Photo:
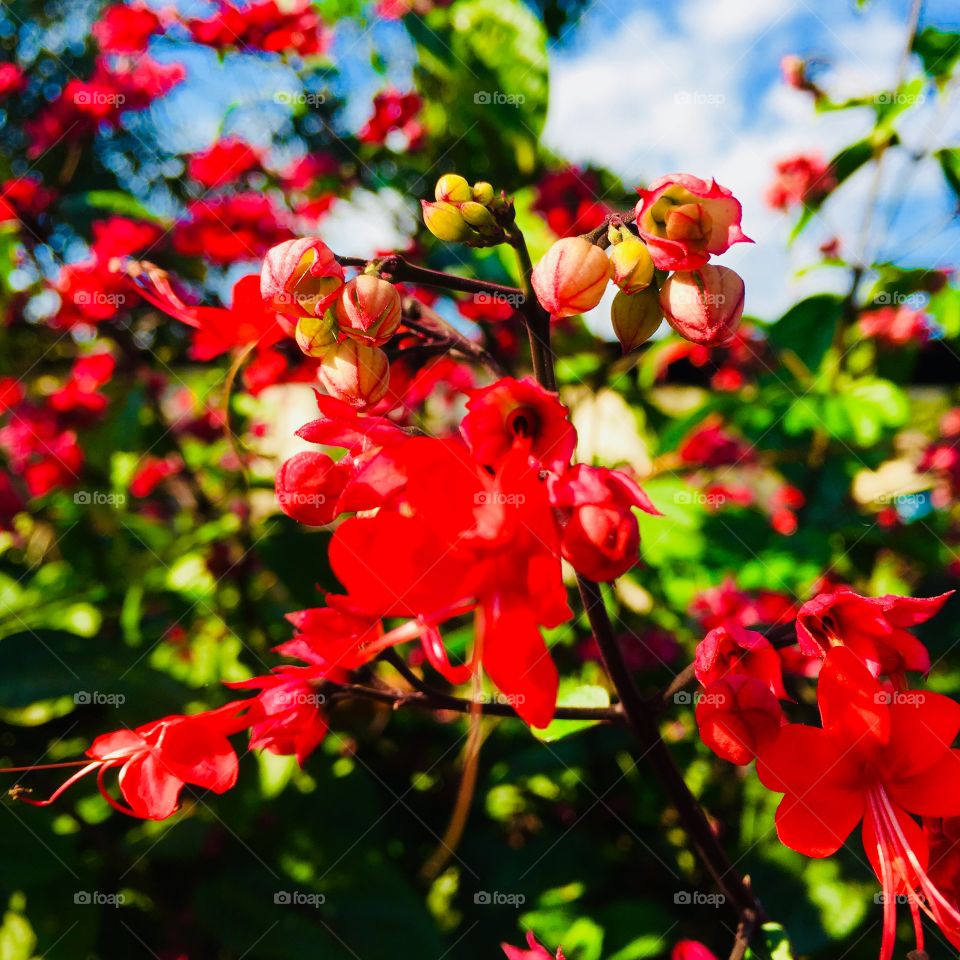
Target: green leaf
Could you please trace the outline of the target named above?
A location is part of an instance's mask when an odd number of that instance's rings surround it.
[[[950,188],[960,204],[960,148],[943,148],[934,154],[938,161],[944,176]]]
[[[145,206],[133,197],[120,191],[95,190],[66,199],[63,205],[77,207],[81,209],[85,208],[90,211],[99,211],[163,224],[163,219],[150,212]]]
[[[820,294],[808,298],[792,306],[768,331],[768,340],[777,351],[791,350],[809,370],[814,371],[819,368],[833,341],[842,310],[842,299],[835,294]]]
[[[20,913],[11,910],[5,913],[0,931],[0,960],[29,960],[36,945],[36,937],[28,920]]]
[[[557,706],[582,707],[608,707],[610,703],[609,692],[603,687],[587,684],[581,684],[574,679],[561,680],[560,690],[557,701]],[[548,743],[556,741],[596,725],[598,721],[584,720],[555,720],[543,730],[531,729],[537,738]]]
[[[920,58],[927,75],[937,80],[943,79],[949,76],[960,55],[960,33],[940,30],[932,26],[928,26],[918,33],[914,40],[912,49]]]
[[[861,446],[871,446],[880,439],[885,429],[903,426],[907,421],[910,412],[909,401],[904,392],[892,382],[876,378],[862,378],[843,389],[840,397],[831,398],[842,402],[853,431],[853,439]]]

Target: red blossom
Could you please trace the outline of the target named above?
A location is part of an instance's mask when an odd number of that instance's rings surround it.
[[[211,197],[192,201],[187,205],[184,217],[173,230],[173,247],[182,255],[203,258],[214,264],[227,264],[258,259],[272,247],[289,237],[290,233],[283,214],[277,210],[269,198],[259,193],[240,193],[228,196]]]
[[[137,3],[130,4],[116,3],[105,9],[91,31],[102,51],[111,53],[124,54],[141,53],[146,50],[150,37],[162,29],[160,18],[151,9]]]
[[[373,100],[373,113],[357,135],[361,142],[382,145],[393,131],[397,131],[406,138],[408,149],[415,149],[419,144],[422,134],[422,127],[416,118],[422,107],[422,100],[416,92],[401,93],[393,88],[387,88],[376,95]]]
[[[700,683],[706,686],[731,674],[737,674],[752,677],[764,683],[777,698],[788,699],[783,686],[780,657],[767,638],[762,633],[742,628],[731,621],[726,625],[716,627],[698,644],[694,663],[696,676]]]
[[[931,333],[930,320],[924,311],[902,306],[887,306],[861,313],[858,320],[859,329],[863,336],[873,338],[886,346],[896,347],[911,344],[922,345],[928,341]]]
[[[786,210],[795,205],[815,202],[826,196],[837,184],[835,173],[827,162],[817,153],[804,153],[786,158],[776,163],[775,168],[776,179],[767,190],[766,197],[767,204],[774,209]]]
[[[282,3],[277,0],[257,0],[241,8],[223,0],[218,0],[216,12],[207,17],[188,20],[186,25],[197,42],[216,48],[249,48],[278,53],[294,53],[304,56],[324,53],[329,49],[330,35],[319,16],[314,12],[310,0],[292,0]]]
[[[260,161],[259,152],[247,143],[235,137],[228,137],[218,141],[206,150],[192,155],[187,162],[187,174],[203,186],[209,188],[216,188],[235,181],[241,176],[258,165]]]
[[[765,681],[741,674],[731,673],[706,685],[697,702],[696,718],[701,739],[720,757],[738,765],[748,764],[760,753],[775,743],[781,729],[782,712],[776,698]]]
[[[537,941],[533,931],[527,931],[527,942],[528,948],[515,947],[505,943],[500,944],[508,960],[565,960],[562,949],[558,947],[555,955],[551,953]]]

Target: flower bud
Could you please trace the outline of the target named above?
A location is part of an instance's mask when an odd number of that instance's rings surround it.
[[[327,455],[316,451],[306,451],[297,454],[285,461],[276,474],[275,485],[277,500],[284,513],[302,523],[312,526],[321,526],[330,523],[337,514],[337,503],[348,478],[348,473]]]
[[[612,266],[604,251],[581,237],[566,237],[555,242],[536,266],[532,275],[533,288],[541,305],[554,317],[566,317],[580,314],[597,306],[612,275]]]
[[[472,190],[472,199],[476,202],[486,206],[492,202],[494,198],[494,188],[489,182],[481,181],[474,184]]]
[[[621,290],[628,294],[634,294],[648,287],[653,279],[654,267],[652,259],[646,245],[624,226],[618,233],[619,239],[614,241],[610,251],[610,258],[614,272],[614,281]]]
[[[320,315],[333,300],[344,283],[344,274],[332,251],[318,238],[302,238],[284,242],[271,248],[265,256],[261,271],[260,290],[262,298],[281,315],[294,321],[305,314]]]
[[[738,674],[731,674],[710,684],[704,689],[696,708],[696,718],[701,738],[712,751],[722,758],[739,765],[748,764],[761,752],[769,747],[778,737],[783,716],[779,703],[767,685],[758,679]]]
[[[460,214],[467,223],[482,233],[489,233],[498,229],[496,222],[491,212],[483,205],[473,201],[460,204]]]
[[[296,341],[302,352],[308,356],[319,358],[338,342],[337,325],[331,311],[326,311],[321,317],[303,316],[298,319],[295,334]]]
[[[326,353],[318,370],[318,379],[331,395],[360,408],[374,405],[385,396],[389,385],[389,362],[385,353],[378,348],[348,338]]]
[[[473,238],[473,232],[461,214],[458,206],[448,202],[441,202],[433,203],[426,201],[421,201],[424,222],[427,228],[437,239],[448,242],[464,242]]]
[[[474,199],[473,191],[465,178],[456,174],[445,174],[438,179],[435,189],[435,197],[438,202],[461,203]]]
[[[722,345],[731,339],[739,326],[744,304],[744,284],[738,274],[726,267],[707,265],[695,271],[674,273],[660,289],[659,301],[668,322],[682,336],[691,342],[707,346]]]
[[[396,331],[401,321],[401,299],[393,284],[373,275],[363,274],[348,282],[342,289],[335,305],[335,316],[343,335],[373,346],[380,346],[386,343]]]
[[[629,294],[621,290],[614,298],[611,311],[612,324],[617,337],[625,354],[637,348],[648,340],[658,329],[663,319],[663,314],[655,288],[649,288],[638,293]]]

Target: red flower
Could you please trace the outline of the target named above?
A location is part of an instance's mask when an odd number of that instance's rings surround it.
[[[36,217],[43,213],[56,197],[55,192],[44,187],[40,178],[34,174],[5,180],[0,186],[0,223],[13,220],[18,221],[26,217]]]
[[[509,960],[565,960],[562,949],[558,947],[555,955],[551,954],[547,949],[537,942],[534,931],[528,931],[527,936],[528,949],[516,947],[501,942],[501,947]]]
[[[422,106],[422,100],[416,92],[401,93],[392,87],[377,93],[373,100],[373,113],[357,136],[362,143],[383,144],[391,132],[398,131],[407,138],[408,149],[415,149],[422,135],[422,129],[416,118]]]
[[[720,757],[738,765],[748,764],[760,753],[776,741],[781,728],[782,712],[776,698],[765,681],[749,676],[732,673],[710,683],[699,696],[695,712],[701,739]]]
[[[546,390],[530,378],[522,379],[504,378],[491,385],[471,392],[467,405],[468,412],[461,422],[461,432],[475,459],[484,465],[497,467],[512,450],[520,449],[545,467],[559,473],[568,466],[576,446],[576,433],[567,416],[568,411],[556,394]]]
[[[60,786],[46,801],[24,800],[40,807],[51,804],[71,785],[96,769],[99,792],[110,805],[121,812],[146,819],[162,820],[172,815],[177,809],[182,788],[189,784],[220,794],[231,788],[236,782],[238,767],[237,757],[227,737],[247,725],[239,716],[244,708],[235,704],[216,710],[189,716],[171,716],[144,725],[132,730],[124,729],[98,737],[86,752],[92,760]],[[106,789],[103,776],[112,768],[119,768],[119,787],[126,806],[116,800]]]
[[[130,484],[130,491],[133,496],[139,498],[149,496],[163,480],[178,473],[183,467],[183,460],[177,453],[163,458],[148,455],[143,457],[138,464]]]
[[[235,181],[243,174],[257,166],[259,162],[259,154],[253,147],[238,138],[230,137],[218,141],[206,150],[192,155],[187,162],[187,174],[202,185],[209,188],[219,187]]]
[[[716,955],[700,942],[689,940],[685,940],[676,942],[673,948],[670,960],[717,960]]]
[[[551,502],[559,516],[562,529],[561,550],[564,557],[583,575],[595,581],[612,581],[637,564],[640,539],[638,523],[631,509],[636,508],[657,516],[659,512],[641,488],[625,472],[579,464],[568,470],[550,486]]]
[[[730,621],[729,625],[715,627],[697,646],[694,665],[697,679],[706,686],[731,674],[750,676],[764,683],[778,699],[788,699],[782,680],[781,662],[778,653],[762,633],[741,628]]]
[[[712,181],[705,181],[688,174],[675,174],[661,177],[646,190],[638,189],[640,197],[636,207],[636,222],[641,239],[646,242],[656,267],[666,270],[692,271],[706,265],[711,255],[723,253],[734,243],[751,241],[741,230],[742,207],[730,191]]]
[[[22,69],[17,65],[13,63],[0,63],[0,97],[5,97],[20,90],[26,84],[26,77]]]
[[[833,592],[820,594],[800,607],[797,618],[797,634],[801,650],[805,655],[824,657],[832,647],[842,646],[851,648],[875,676],[888,676],[903,686],[905,671],[925,673],[930,670],[930,655],[925,645],[905,629],[927,621],[939,611],[953,591],[931,598],[916,598],[887,595],[875,598],[860,596],[848,588],[841,588]]]
[[[186,256],[203,258],[215,264],[231,264],[237,261],[254,260],[263,256],[269,248],[288,238],[289,232],[281,214],[273,205],[269,198],[258,193],[242,193],[228,196],[214,197],[193,201],[187,205],[185,218],[177,224],[173,234],[173,245],[176,251]]]
[[[277,500],[283,511],[292,518],[310,526],[322,526],[331,522],[337,514],[339,497],[349,478],[345,466],[335,463],[328,455],[315,451],[304,451],[286,460],[276,474],[275,484]]]
[[[785,210],[797,204],[814,202],[826,196],[837,184],[836,177],[830,165],[821,157],[813,152],[785,158],[775,165],[776,179],[767,190],[766,199],[768,205],[774,209]]]
[[[304,56],[323,53],[328,49],[330,38],[319,16],[313,12],[310,0],[292,0],[282,3],[277,0],[256,0],[241,9],[225,0],[219,0],[216,12],[207,18],[189,20],[186,25],[198,43],[219,48],[233,47],[258,49],[271,52],[290,52]]]
[[[948,817],[960,815],[960,752],[950,748],[960,729],[960,705],[944,696],[922,691],[891,693],[883,688],[853,651],[839,646],[829,651],[820,675],[818,692],[822,729],[796,724],[785,725],[775,743],[761,754],[757,768],[761,782],[770,789],[785,794],[776,813],[777,833],[784,844],[811,857],[827,857],[837,850],[862,820],[864,849],[884,890],[884,925],[881,960],[892,958],[896,933],[895,905],[897,897],[906,893],[913,916],[918,950],[922,951],[921,909],[943,928],[957,930],[960,916],[926,874],[930,848],[913,816]]]
[[[141,53],[146,50],[150,37],[161,30],[161,20],[149,9],[136,3],[132,4],[117,3],[105,9],[91,31],[102,51],[112,53],[124,54]]]
[[[551,230],[559,237],[575,236],[592,231],[602,223],[610,208],[597,198],[601,190],[596,174],[573,167],[546,173],[536,185],[536,198],[532,206],[534,211],[544,216]]]
[[[894,347],[909,344],[922,345],[929,340],[931,331],[929,317],[921,310],[915,310],[905,306],[886,306],[878,309],[867,311],[860,314],[858,322],[859,328],[863,336],[873,338],[885,345]]]
[[[708,418],[681,442],[678,451],[681,460],[688,464],[709,467],[735,465],[753,460],[753,452],[750,446],[725,430],[720,418]]]

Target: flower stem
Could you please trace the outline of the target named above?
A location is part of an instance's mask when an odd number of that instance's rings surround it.
[[[508,241],[516,252],[520,269],[523,298],[521,309],[529,338],[531,358],[535,378],[541,385],[550,390],[556,390],[556,381],[553,356],[550,344],[550,317],[537,300],[532,287],[533,264],[523,235],[514,222],[507,232]]]

